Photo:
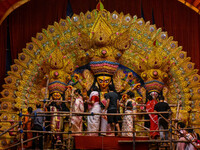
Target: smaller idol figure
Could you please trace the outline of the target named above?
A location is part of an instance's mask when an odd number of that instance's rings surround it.
[[[48,105],[47,106],[52,113],[53,111],[53,117],[52,115],[50,123],[51,129],[51,131],[56,132],[61,132],[63,129],[63,117],[62,117],[57,113],[60,111],[66,111],[68,110],[65,104],[65,103],[62,102],[62,98],[63,100],[61,93],[57,92],[54,92],[50,98],[50,101]],[[61,136],[60,134],[56,134],[55,133],[54,138],[56,141],[56,143],[60,143],[61,141]]]

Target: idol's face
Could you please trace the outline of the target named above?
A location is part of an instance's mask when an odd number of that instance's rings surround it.
[[[52,93],[54,94],[52,95],[54,100],[60,100],[61,98],[61,94],[57,92],[54,92],[56,93]]]
[[[111,77],[107,76],[99,76],[98,78],[97,76],[97,81],[101,88],[103,89],[107,88],[111,81]]]

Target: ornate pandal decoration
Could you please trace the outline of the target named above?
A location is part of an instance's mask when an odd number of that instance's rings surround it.
[[[124,78],[124,74],[119,68],[120,65],[126,66],[142,78],[145,86],[139,89],[144,98],[146,92],[156,91],[158,93],[162,91],[170,104],[177,104],[177,100],[183,103],[180,113],[184,121],[188,119],[195,125],[200,123],[200,115],[194,112],[200,110],[199,100],[200,90],[198,70],[194,68],[194,63],[190,62],[190,59],[178,44],[172,37],[168,37],[167,32],[162,32],[161,28],[157,29],[155,25],[151,25],[150,22],[146,22],[141,18],[137,19],[137,16],[124,15],[123,13],[118,14],[117,12],[110,13],[105,10],[94,10],[85,14],[75,15],[71,18],[63,19],[53,25],[49,25],[47,29],[43,29],[41,33],[37,33],[36,37],[32,38],[32,42],[28,43],[19,56],[11,67],[11,71],[8,72],[8,77],[5,78],[5,84],[3,87],[1,102],[8,102],[2,104],[2,109],[7,112],[2,114],[0,120],[18,120],[19,109],[22,109],[24,113],[29,105],[35,108],[35,101],[46,97],[39,92],[43,88],[45,89],[41,92],[49,91],[52,95],[55,91],[61,94],[66,90],[66,86],[71,82],[71,76],[75,69],[88,64],[89,67],[80,73],[77,73],[79,77],[77,79],[83,88],[88,91],[97,77],[102,74],[106,77],[102,80],[105,82],[107,77],[111,77],[116,87],[117,91],[127,90],[132,88],[128,83],[131,79]],[[0,140],[1,145],[0,149],[4,149],[8,141]],[[1,126],[9,127],[10,123],[8,124],[0,123]],[[7,135],[3,135],[2,139],[11,138]],[[188,111],[192,110],[190,118],[188,118]],[[172,112],[176,112],[176,108],[172,108]],[[101,88],[108,87],[105,83]],[[71,95],[69,90],[66,95]],[[60,45],[57,44],[59,41]]]

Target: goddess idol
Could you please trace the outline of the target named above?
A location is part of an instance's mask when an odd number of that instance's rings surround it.
[[[77,82],[74,85],[78,87],[82,87],[86,89],[90,93],[90,89],[95,86],[99,87],[100,91],[100,101],[104,100],[104,94],[108,92],[108,84],[114,84],[115,86],[116,92],[123,92],[127,89],[131,87],[132,84],[134,84],[136,78],[139,78],[136,73],[135,73],[130,69],[122,65],[120,65],[119,60],[123,54],[125,50],[131,48],[130,40],[128,37],[130,36],[128,30],[124,30],[119,38],[118,33],[114,34],[112,27],[106,22],[103,16],[103,11],[101,16],[100,14],[94,24],[89,35],[89,37],[85,32],[80,32],[76,43],[79,46],[75,47],[81,51],[86,52],[87,62],[81,62],[81,64],[86,64],[77,68],[75,72],[74,76]],[[82,57],[81,54],[77,57]],[[84,58],[80,58],[81,61]]]
[[[48,111],[50,111],[53,113],[50,120],[50,125],[51,131],[56,132],[60,132],[64,130],[64,124],[63,120],[64,118],[57,112],[62,111],[69,111],[69,109],[63,101],[62,103],[63,100],[67,101],[70,98],[68,92],[72,88],[68,88],[68,82],[71,80],[70,75],[71,71],[70,71],[73,66],[73,65],[70,60],[65,59],[65,55],[64,57],[62,53],[57,47],[53,53],[52,53],[47,61],[44,61],[44,63],[40,70],[41,70],[40,74],[45,74],[46,81],[47,83],[47,87],[43,87],[41,91],[45,99],[46,99],[48,95],[48,99],[51,100],[46,103],[48,104],[44,104]],[[62,138],[60,134],[54,134],[54,141],[55,139],[57,143],[60,143]],[[47,68],[43,69],[44,65]],[[61,57],[63,59],[58,59]]]

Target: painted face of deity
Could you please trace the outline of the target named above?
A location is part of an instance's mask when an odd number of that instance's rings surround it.
[[[54,92],[56,93],[52,93],[54,94],[52,95],[54,100],[60,100],[61,98],[61,94],[57,92]]]
[[[107,76],[99,76],[98,78],[97,76],[97,81],[101,88],[103,89],[107,88],[111,81],[111,77]]]

